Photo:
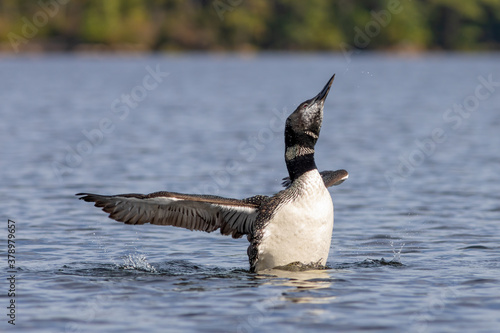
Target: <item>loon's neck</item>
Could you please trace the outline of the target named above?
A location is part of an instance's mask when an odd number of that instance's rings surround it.
[[[303,174],[311,170],[317,169],[314,158],[314,148],[319,136],[321,125],[322,114],[321,111],[315,124],[305,131],[303,128],[297,129],[296,123],[300,123],[301,118],[293,117],[295,113],[288,117],[285,127],[285,160],[291,182],[292,182]]]
[[[314,158],[314,151],[311,153],[307,153],[296,157],[290,160],[286,159],[287,170],[288,168],[289,175],[291,182],[292,182],[298,178],[303,174],[307,172],[312,170],[317,169]]]
[[[290,127],[286,127],[285,134],[285,160],[290,179],[292,182],[306,172],[317,168],[314,159],[314,148],[317,138],[311,133],[301,133],[299,134],[293,131]]]

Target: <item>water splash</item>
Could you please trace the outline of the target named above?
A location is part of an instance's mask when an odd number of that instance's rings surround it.
[[[392,250],[393,254],[393,258],[392,258],[391,262],[397,263],[401,263],[401,253],[403,248],[405,244],[406,243],[402,243],[399,249],[400,250],[396,250],[393,243],[395,242],[391,241],[390,243]]]
[[[129,254],[128,256],[124,258],[124,262],[123,263],[120,267],[121,269],[136,270],[148,272],[153,273],[157,273],[157,269],[149,263],[148,264],[147,259],[145,255],[141,254]]]

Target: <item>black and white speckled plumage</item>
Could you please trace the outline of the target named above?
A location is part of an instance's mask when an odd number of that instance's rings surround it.
[[[169,192],[157,192],[145,195],[141,194],[102,195],[86,193],[79,193],[80,199],[93,203],[108,213],[110,218],[126,224],[148,224],[167,225],[208,232],[219,230],[224,235],[231,235],[234,239],[246,234],[250,243],[247,251],[252,272],[296,262],[311,264],[325,263],[328,252],[333,224],[333,207],[326,187],[340,184],[349,176],[345,170],[317,172],[314,157],[314,147],[318,139],[323,117],[323,107],[334,77],[333,75],[321,92],[313,98],[302,103],[287,119],[285,129],[285,159],[289,175],[283,183],[286,188],[272,196],[259,195],[241,200],[207,195],[194,195]],[[316,232],[324,244],[321,251],[312,249],[309,257],[307,253],[309,247],[314,248],[314,244],[298,244],[299,248],[293,250],[295,235],[299,235],[296,242],[312,242]],[[316,231],[315,210],[321,211],[323,215],[318,215],[320,222],[331,219],[330,234],[323,236],[320,230]],[[280,231],[286,231],[285,236],[279,238]],[[289,228],[306,228],[304,232]],[[309,208],[308,199],[314,207]],[[285,244],[283,249],[279,247],[281,243]],[[305,219],[302,226],[300,219]],[[327,230],[330,222],[326,221]],[[301,217],[303,209],[305,216]],[[274,230],[271,235],[270,229]]]

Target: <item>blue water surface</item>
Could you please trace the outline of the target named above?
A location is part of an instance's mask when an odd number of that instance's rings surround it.
[[[385,54],[345,55],[339,54],[275,54],[251,56],[193,54],[145,56],[96,55],[40,55],[0,58],[0,112],[0,201],[2,240],[1,331],[44,332],[309,332],[314,331],[347,332],[496,332],[500,324],[500,183],[498,175],[500,159],[500,55],[424,54],[410,57]],[[278,192],[285,174],[283,133],[284,121],[300,102],[316,95],[333,73],[337,75],[326,103],[322,132],[316,148],[316,161],[320,170],[347,169],[351,177],[341,185],[330,189],[335,207],[335,226],[327,270],[303,272],[274,271],[267,274],[249,274],[245,240],[155,225],[127,226],[107,218],[105,213],[74,197],[76,192],[117,193],[147,193],[160,190],[213,194],[238,198]],[[8,268],[8,219],[15,221],[15,267]],[[12,298],[16,305],[15,327],[8,323],[8,307]],[[15,298],[8,297],[8,276],[15,274]]]

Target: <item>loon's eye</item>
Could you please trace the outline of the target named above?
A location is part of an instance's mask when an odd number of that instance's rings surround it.
[[[308,107],[308,105],[309,104],[305,103],[301,106],[304,108]]]

